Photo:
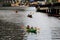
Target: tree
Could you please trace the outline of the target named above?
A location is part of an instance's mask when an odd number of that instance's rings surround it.
[[[57,2],[59,0],[52,0],[53,3]]]
[[[59,0],[47,0],[47,3],[54,3],[58,1]]]

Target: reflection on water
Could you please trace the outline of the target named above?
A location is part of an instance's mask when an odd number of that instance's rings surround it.
[[[25,36],[24,40],[38,40],[38,38],[37,38],[39,34],[38,32],[38,34],[30,33],[26,33]]]
[[[0,19],[5,20],[5,21],[9,21],[9,22],[18,23],[21,24],[21,25],[24,24],[24,26],[29,25],[35,27],[41,28],[41,30],[39,31],[40,33],[34,34],[34,33],[27,33],[25,34],[24,40],[51,40],[51,33],[50,33],[50,27],[57,27],[57,26],[60,27],[60,20],[58,20],[57,18],[54,17],[48,17],[46,14],[43,13],[40,13],[40,12],[36,12],[32,10],[32,11],[18,11],[18,13],[15,12],[14,10],[11,10],[11,11],[10,10],[0,10]],[[31,12],[33,12],[34,14],[32,14],[32,18],[27,17],[28,14],[30,14]],[[23,23],[21,24],[21,23]],[[19,33],[18,34],[19,34]]]

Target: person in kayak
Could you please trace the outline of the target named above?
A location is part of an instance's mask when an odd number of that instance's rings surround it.
[[[29,33],[30,31],[30,26],[28,25],[27,24],[26,31],[27,32]]]
[[[31,27],[30,31],[31,33],[35,33],[36,35],[37,31],[37,30],[32,27]]]

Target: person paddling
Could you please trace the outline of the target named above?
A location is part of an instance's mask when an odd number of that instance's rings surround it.
[[[36,35],[37,31],[37,30],[32,27],[31,27],[30,31],[31,33],[35,33]]]
[[[30,26],[28,25],[27,24],[26,31],[27,32],[29,33],[30,31]]]

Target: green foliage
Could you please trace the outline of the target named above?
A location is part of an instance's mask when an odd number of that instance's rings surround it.
[[[3,1],[1,0],[0,0],[1,3]]]
[[[4,3],[3,6],[6,7],[10,7],[12,5],[9,3]]]
[[[49,3],[53,2],[54,3],[58,1],[59,0],[47,0],[47,3]]]

